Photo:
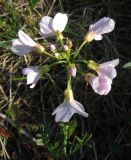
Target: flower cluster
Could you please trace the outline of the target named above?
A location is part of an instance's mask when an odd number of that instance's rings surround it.
[[[37,83],[42,76],[49,72],[51,67],[58,64],[63,64],[67,70],[67,87],[64,93],[64,102],[57,107],[51,115],[55,115],[55,121],[68,122],[72,116],[76,113],[85,117],[88,117],[88,113],[85,112],[83,105],[74,99],[71,82],[71,78],[75,79],[78,70],[80,70],[79,65],[86,65],[89,71],[84,73],[85,72],[79,72],[79,76],[86,80],[91,86],[93,88],[94,92],[100,95],[106,95],[110,92],[113,79],[116,77],[117,73],[115,68],[119,63],[119,59],[117,59],[100,64],[92,60],[88,60],[85,56],[85,59],[78,59],[81,50],[83,46],[89,43],[94,40],[102,40],[103,34],[111,32],[115,26],[115,21],[109,17],[105,17],[101,19],[97,22],[89,26],[89,31],[86,33],[82,43],[77,50],[73,50],[72,47],[73,46],[72,41],[68,38],[64,37],[62,32],[63,32],[67,24],[68,20],[68,15],[61,13],[57,13],[54,18],[48,16],[44,16],[41,20],[39,24],[40,28],[40,34],[44,39],[49,37],[56,36],[57,42],[57,46],[50,42],[48,46],[39,44],[33,40],[25,33],[20,29],[18,33],[18,38],[13,40],[11,49],[13,53],[19,56],[24,56],[30,53],[36,53],[41,55],[50,57],[50,59],[54,59],[50,65],[44,65],[40,67],[38,66],[28,66],[22,70],[23,75],[27,75],[27,82],[30,86],[30,88],[34,88]]]

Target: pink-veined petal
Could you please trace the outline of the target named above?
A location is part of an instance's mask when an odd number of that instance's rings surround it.
[[[101,35],[102,34],[111,32],[114,28],[115,26],[115,21],[114,20],[109,18],[110,17],[105,17],[99,20],[99,21],[94,24],[90,26],[90,30],[91,30],[97,34],[99,35],[100,34]]]
[[[52,18],[48,16],[44,16],[41,20],[39,24],[40,28],[40,30],[42,34],[43,37],[46,38],[50,36],[53,36],[55,34],[52,27],[53,19]]]

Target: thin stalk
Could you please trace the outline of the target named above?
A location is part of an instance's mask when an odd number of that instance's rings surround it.
[[[43,55],[44,54],[52,58],[54,58],[56,57],[51,54],[45,51],[43,51]]]
[[[58,64],[67,63],[67,61],[58,61],[53,63],[49,66],[52,67]]]
[[[75,60],[83,47],[87,42],[85,40],[80,46],[77,51],[76,53],[75,51],[74,58]]]
[[[71,90],[71,76],[72,75],[68,74],[67,87],[67,91]]]
[[[64,134],[64,154],[67,155],[67,140],[68,140],[67,136],[67,132],[65,133]]]

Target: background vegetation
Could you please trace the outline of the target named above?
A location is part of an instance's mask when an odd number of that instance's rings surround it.
[[[55,0],[0,0],[0,145],[0,153],[1,159],[22,160],[46,160],[57,159],[61,160],[65,159],[84,160],[130,160],[131,152],[131,77],[131,70],[123,68],[123,65],[131,60],[131,5],[130,0]],[[82,103],[89,114],[89,118],[85,118],[78,116],[73,116],[72,121],[66,125],[55,123],[54,119],[51,115],[52,111],[63,101],[63,91],[66,85],[65,78],[66,78],[65,71],[60,64],[52,70],[47,76],[45,80],[41,80],[34,89],[30,89],[26,84],[26,80],[22,76],[21,69],[27,65],[42,65],[48,62],[48,58],[40,57],[32,53],[26,57],[19,57],[13,54],[10,49],[12,39],[16,38],[19,29],[23,30],[38,41],[42,43],[49,43],[45,40],[39,38],[39,23],[42,16],[47,15],[53,16],[58,12],[63,12],[68,14],[69,18],[69,22],[64,33],[65,35],[72,39],[74,47],[78,47],[87,31],[90,24],[105,16],[113,18],[116,22],[115,30],[110,34],[105,35],[102,41],[98,42],[94,41],[82,49],[81,56],[86,57],[101,62],[112,60],[116,58],[120,58],[120,65],[117,67],[118,75],[113,82],[112,91],[106,96],[100,96],[94,93],[90,87],[80,78],[74,79],[73,88],[75,94],[75,98]]]

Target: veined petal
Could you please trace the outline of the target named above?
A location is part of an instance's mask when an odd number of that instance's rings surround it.
[[[56,33],[56,31],[63,32],[64,28],[65,29],[68,19],[67,15],[66,14],[58,13],[57,13],[54,18],[53,20],[53,24],[52,24],[54,32],[55,31]]]
[[[24,44],[19,40],[21,39],[14,39],[12,43],[11,51],[17,55],[22,56],[26,55],[32,51],[34,49],[30,46],[28,46]]]
[[[116,77],[117,73],[115,68],[111,66],[106,66],[108,67],[100,67],[99,72],[98,70],[98,75],[110,77],[108,78],[112,79]]]
[[[53,19],[52,18],[48,16],[44,16],[41,20],[39,24],[40,28],[40,30],[42,34],[43,37],[46,38],[50,36],[53,36],[55,34],[52,27]]]
[[[115,59],[115,60],[110,61],[100,64],[102,67],[110,66],[115,67],[119,64],[119,59]]]
[[[76,113],[77,113],[84,116],[84,117],[88,117],[88,115],[85,111],[84,113],[84,108],[82,104],[77,101],[73,100],[69,103],[71,103],[71,106],[75,108]]]
[[[68,122],[75,112],[74,108],[71,107],[69,102],[65,102],[64,106],[59,108],[59,109],[56,114],[55,121],[58,122],[59,121],[64,122]]]
[[[99,94],[100,95],[107,95],[111,89],[111,79],[107,78],[109,77],[99,76],[92,76],[91,78],[90,76],[90,81],[89,81],[95,93]]]
[[[60,108],[64,107],[65,103],[68,103],[64,101],[62,104],[61,104],[53,111],[52,115],[55,115]]]
[[[105,17],[103,18],[94,24],[90,26],[90,29],[97,34],[101,34],[100,35],[102,34],[111,32],[114,28],[115,26],[115,21],[114,20],[109,18],[110,17]]]
[[[38,44],[32,40],[28,35],[21,30],[19,30],[18,35],[20,39],[20,40],[24,45],[34,47]]]

